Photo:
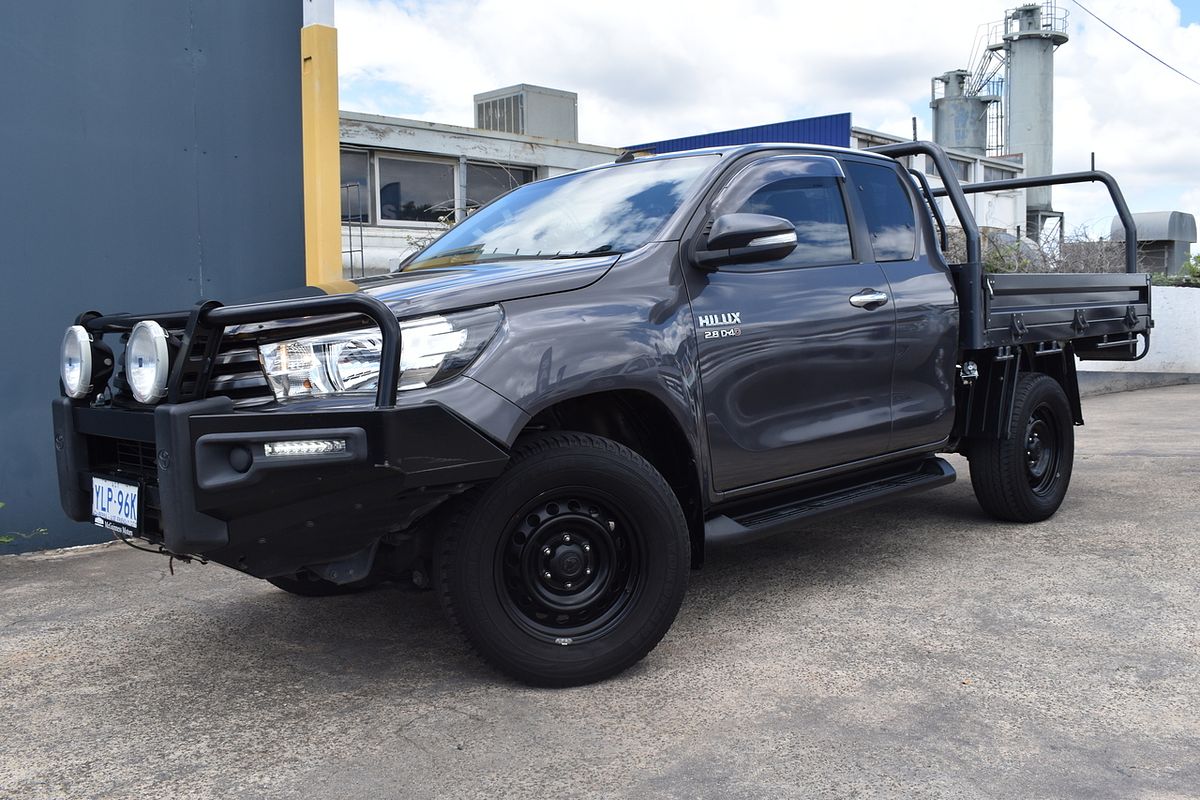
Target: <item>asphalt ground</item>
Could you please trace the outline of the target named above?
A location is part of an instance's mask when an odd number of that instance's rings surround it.
[[[957,484],[922,496],[807,526],[802,532],[715,554],[693,578],[681,615],[663,642],[637,667],[600,685],[566,690],[535,690],[510,682],[476,661],[444,623],[434,595],[386,587],[361,596],[302,599],[218,566],[180,565],[118,545],[0,560],[0,797],[297,798],[618,797],[1191,798],[1200,796],[1200,427],[1200,386],[1192,385],[1087,399],[1071,492],[1056,518],[1038,525],[1007,525],[985,518],[973,500],[963,460]]]

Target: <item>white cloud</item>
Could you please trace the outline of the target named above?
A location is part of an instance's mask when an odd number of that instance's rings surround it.
[[[580,3],[548,0],[450,0],[397,4],[380,0],[337,0],[343,108],[464,125],[473,124],[472,94],[524,81],[578,92],[582,140],[617,145],[851,110],[856,125],[907,135],[915,113],[923,136],[928,134],[930,77],[967,64],[980,25],[999,20],[1010,3],[977,0],[931,3],[800,3],[777,0],[745,0],[736,4],[697,1]],[[1071,39],[1056,55],[1055,170],[1084,169],[1093,150],[1099,167],[1118,176],[1135,211],[1182,208],[1200,216],[1200,159],[1196,149],[1200,120],[1200,89],[1141,53],[1068,2]],[[1200,76],[1200,25],[1181,26],[1179,11],[1169,0],[1092,0],[1086,5],[1133,39],[1192,76]],[[1055,189],[1056,206],[1068,212],[1068,228],[1100,220],[1104,230],[1111,215],[1102,189]]]

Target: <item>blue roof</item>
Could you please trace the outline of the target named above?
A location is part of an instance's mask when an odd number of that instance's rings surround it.
[[[623,149],[630,151],[649,151],[655,153],[665,153],[703,148],[770,142],[788,142],[846,147],[850,146],[851,116],[849,112],[831,115],[794,120],[731,130],[689,136],[628,146]]]

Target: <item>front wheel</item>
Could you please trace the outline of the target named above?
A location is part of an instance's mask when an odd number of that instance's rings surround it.
[[[970,472],[976,498],[985,511],[1002,520],[1020,522],[1035,522],[1047,519],[1055,513],[1065,497],[1072,473],[1074,449],[1073,417],[1067,397],[1057,380],[1042,374],[1029,374],[1022,377],[1016,389],[1011,421],[1011,435],[1007,440],[991,439],[973,442],[969,450]]]
[[[597,681],[626,669],[646,655],[669,629],[681,604],[690,567],[690,540],[679,502],[662,476],[645,459],[611,440],[581,433],[560,433],[538,437],[516,448],[506,472],[493,484],[459,499],[437,549],[439,593],[448,617],[485,660],[522,682],[545,686],[571,686]]]

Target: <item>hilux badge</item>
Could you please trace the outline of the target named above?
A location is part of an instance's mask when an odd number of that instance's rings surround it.
[[[702,329],[700,333],[703,339],[722,339],[741,335],[741,323],[740,312],[727,312],[718,314],[698,315],[697,319],[698,327]]]
[[[741,325],[740,312],[730,312],[725,313],[708,315],[698,315],[698,323],[699,327],[711,327],[733,325]]]

